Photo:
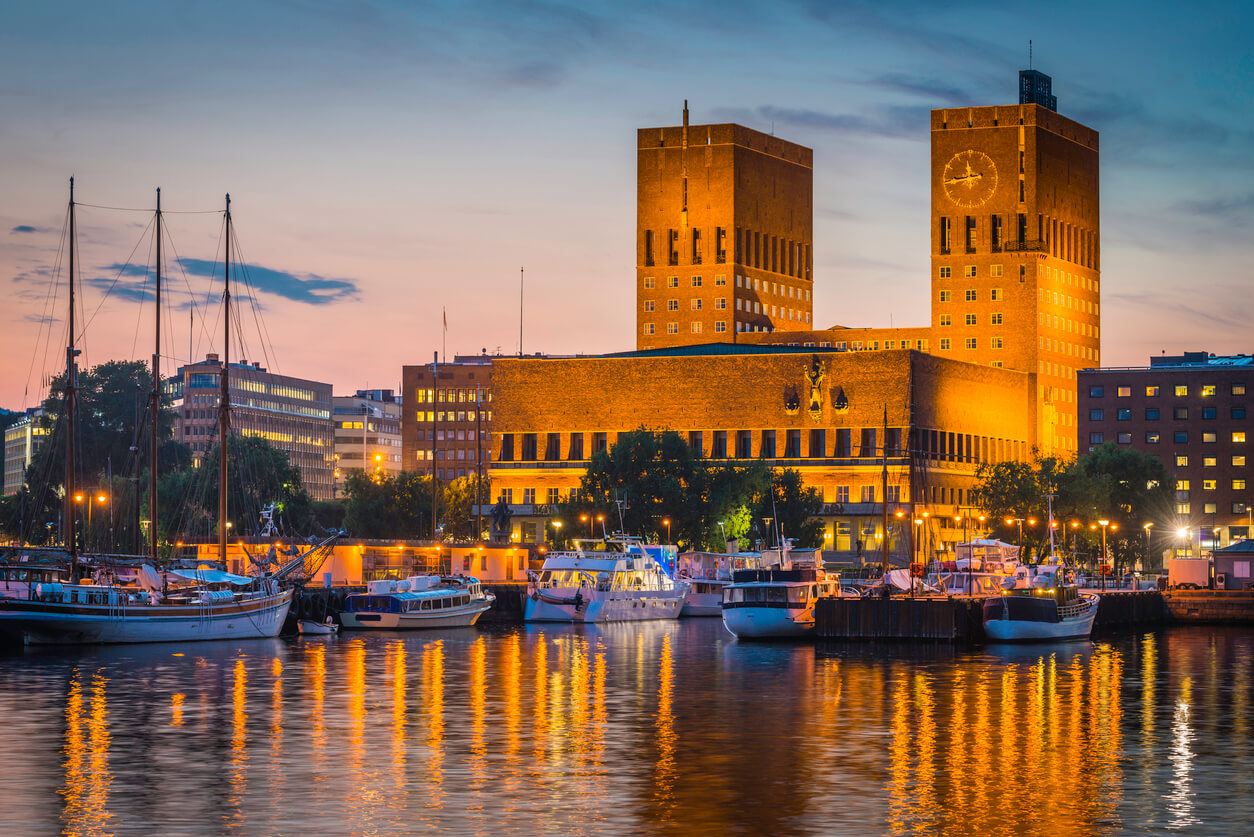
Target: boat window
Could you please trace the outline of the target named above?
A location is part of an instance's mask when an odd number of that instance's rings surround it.
[[[765,588],[766,596],[766,601],[771,602],[785,602],[787,599],[787,588],[781,587],[770,587]]]
[[[423,600],[421,606],[421,610],[430,610],[432,606],[431,600]]]
[[[792,602],[805,602],[808,598],[808,588],[803,586],[787,588],[788,600]]]

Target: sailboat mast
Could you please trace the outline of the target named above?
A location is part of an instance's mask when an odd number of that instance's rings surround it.
[[[77,386],[75,331],[76,226],[74,192],[74,178],[70,177],[69,223],[69,296],[68,341],[66,361],[65,410],[66,451],[65,456],[65,488],[63,517],[68,535],[64,539],[68,544],[71,560],[76,570],[78,552],[75,521],[75,499],[76,443],[75,437]]]
[[[160,405],[160,392],[161,308],[162,235],[161,190],[157,188],[156,195],[155,234],[156,238],[155,277],[155,341],[151,367],[152,383],[150,410],[151,433],[150,437],[149,484],[149,512],[150,516],[149,539],[150,558],[155,562],[158,556],[157,514],[158,444]]]
[[[886,573],[889,559],[889,533],[888,494],[888,433],[886,404],[884,405],[882,463],[882,497],[883,501],[882,520],[881,569],[881,574]]]
[[[230,262],[232,229],[229,192],[226,196],[225,228],[224,291],[224,331],[223,364],[220,378],[221,384],[219,410],[219,501],[218,505],[219,541],[219,558],[225,567],[227,552],[227,473],[228,464],[227,446],[229,427],[229,361],[230,331]]]

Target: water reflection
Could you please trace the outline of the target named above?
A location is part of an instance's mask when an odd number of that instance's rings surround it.
[[[0,699],[13,741],[0,782],[0,811],[8,833],[151,834],[154,822],[173,817],[240,834],[313,833],[596,833],[1103,833],[1183,829],[1208,833],[1240,832],[1254,805],[1235,779],[1254,770],[1254,760],[1231,741],[1248,739],[1254,641],[1241,631],[1188,629],[1051,647],[978,649],[739,644],[713,619],[676,624],[357,635],[321,642],[196,646],[180,657],[165,649],[98,649],[0,658]]]

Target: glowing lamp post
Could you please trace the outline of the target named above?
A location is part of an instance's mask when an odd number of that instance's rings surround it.
[[[669,544],[671,539],[670,536],[670,532],[671,522],[669,517],[665,517],[662,521],[663,525],[666,527],[667,535],[667,544]]]

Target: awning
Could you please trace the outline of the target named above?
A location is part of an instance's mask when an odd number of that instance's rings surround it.
[[[167,574],[190,581],[213,584],[220,583],[227,583],[238,586],[244,586],[252,584],[260,579],[238,575],[219,570],[206,569],[202,570],[172,569]]]

